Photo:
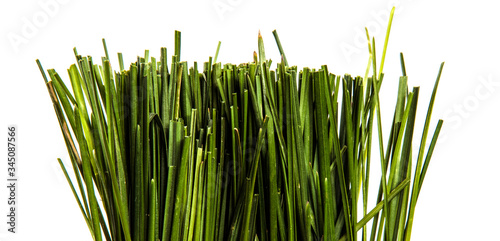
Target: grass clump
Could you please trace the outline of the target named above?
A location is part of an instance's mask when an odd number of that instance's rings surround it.
[[[339,76],[331,73],[326,66],[314,69],[289,66],[277,34],[273,32],[282,58],[276,69],[271,69],[271,60],[266,59],[262,36],[258,36],[258,53],[254,53],[254,61],[238,65],[217,63],[217,54],[201,65],[201,72],[196,61],[191,67],[180,58],[180,32],[176,32],[174,56],[168,60],[166,48],[162,48],[160,59],[151,58],[148,51],[126,68],[119,52],[120,69],[114,72],[111,67],[105,43],[105,55],[98,66],[92,57],[79,55],[75,49],[76,62],[68,70],[72,90],[66,86],[58,73],[50,68],[46,73],[38,60],[66,143],[74,174],[72,179],[60,159],[60,164],[94,240],[154,241],[159,240],[356,240],[410,240],[415,207],[443,120],[439,120],[427,150],[427,140],[434,101],[443,65],[441,65],[429,105],[416,161],[411,158],[419,88],[408,89],[404,60],[401,54],[402,70],[394,113],[389,138],[384,142],[378,94],[384,79],[383,68],[392,17],[391,13],[380,66],[377,72],[375,40],[368,37],[370,56],[365,77]],[[373,209],[368,203],[370,168],[374,159],[382,171],[382,179],[376,180],[379,190]],[[379,148],[380,156],[372,157],[373,148]],[[371,140],[373,132],[378,132],[378,140]],[[362,212],[358,212],[358,205],[362,205]]]

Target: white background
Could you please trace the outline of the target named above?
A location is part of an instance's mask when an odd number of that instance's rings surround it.
[[[166,46],[170,56],[173,52],[174,30],[182,30],[182,60],[204,62],[215,53],[217,42],[222,40],[219,61],[237,63],[252,61],[252,52],[257,49],[257,34],[260,29],[264,38],[268,58],[279,61],[279,56],[271,31],[277,28],[290,65],[317,67],[328,63],[329,70],[337,74],[364,75],[368,57],[364,31],[365,25],[376,38],[379,62],[384,39],[388,13],[393,5],[397,5],[384,70],[386,74],[381,96],[385,130],[390,126],[400,68],[398,52],[404,52],[410,86],[421,86],[415,140],[419,140],[430,94],[441,62],[446,61],[435,106],[431,132],[439,118],[446,120],[419,198],[415,217],[412,240],[498,240],[499,214],[499,128],[500,94],[498,5],[491,1],[444,1],[414,0],[401,3],[389,0],[347,2],[227,0],[187,1],[112,1],[41,0],[37,1],[4,1],[0,9],[0,81],[0,157],[0,240],[92,240],[80,212],[56,161],[60,156],[69,167],[67,153],[46,87],[34,61],[39,58],[46,69],[55,68],[64,79],[68,80],[66,69],[75,61],[72,48],[76,46],[81,55],[103,56],[101,38],[106,38],[113,66],[118,69],[116,53],[123,52],[126,66],[149,48],[152,56],[159,57],[159,47]],[[16,124],[19,130],[19,193],[18,234],[6,235],[5,212],[7,190],[4,186],[6,176],[6,134],[8,124]],[[373,176],[380,173],[377,162],[372,163]],[[372,192],[369,205],[374,205],[375,200]],[[415,141],[414,154],[419,143]]]

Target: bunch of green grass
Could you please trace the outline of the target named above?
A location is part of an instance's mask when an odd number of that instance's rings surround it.
[[[68,69],[72,92],[66,86],[57,72],[49,68],[47,77],[39,62],[67,147],[75,176],[72,181],[63,163],[59,161],[94,240],[157,241],[176,240],[358,240],[410,240],[415,207],[436,141],[443,122],[439,120],[429,147],[425,150],[433,105],[443,64],[439,71],[427,112],[416,165],[412,165],[412,147],[419,88],[415,86],[409,93],[403,55],[401,59],[402,72],[393,119],[389,139],[384,143],[378,94],[384,77],[383,67],[392,18],[391,14],[380,66],[377,72],[375,40],[368,37],[370,56],[365,77],[338,76],[330,73],[326,65],[316,69],[289,67],[276,32],[273,32],[282,57],[275,70],[271,70],[271,60],[266,59],[263,41],[259,33],[258,49],[253,62],[238,65],[217,63],[217,54],[202,65],[203,71],[199,72],[197,62],[191,67],[180,59],[180,33],[176,31],[174,56],[168,62],[166,48],[162,48],[159,60],[149,56],[148,50],[126,69],[119,52],[120,70],[112,71],[104,40],[105,56],[101,58],[102,65],[96,64],[91,56],[84,57],[75,52],[77,62]],[[379,155],[376,164],[381,166],[382,174],[375,206],[369,211],[368,194],[372,156],[372,134],[378,132]],[[358,213],[358,205],[362,205],[362,212]]]

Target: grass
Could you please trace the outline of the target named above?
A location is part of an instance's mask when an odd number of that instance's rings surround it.
[[[331,73],[326,66],[314,69],[289,66],[277,33],[273,32],[282,59],[272,70],[272,61],[266,58],[263,38],[258,35],[258,51],[254,53],[254,61],[238,65],[217,63],[220,42],[214,57],[202,64],[200,73],[196,62],[191,66],[180,58],[181,33],[176,31],[174,54],[169,62],[166,48],[162,48],[159,60],[149,56],[149,51],[125,68],[122,53],[118,54],[120,69],[114,72],[111,67],[106,44],[103,39],[105,54],[98,65],[91,56],[84,57],[74,49],[77,63],[70,66],[68,73],[71,84],[70,89],[55,70],[44,71],[38,60],[68,151],[73,170],[72,178],[60,158],[60,163],[93,239],[137,241],[178,240],[409,240],[417,201],[443,121],[439,120],[428,146],[431,116],[443,64],[440,68],[428,107],[417,160],[411,159],[419,91],[419,86],[409,90],[403,56],[401,60],[402,75],[399,80],[391,129],[382,129],[381,106],[378,95],[384,78],[383,70],[393,13],[390,18],[379,70],[376,61],[375,41],[367,34],[370,55],[365,77],[339,76]],[[368,204],[368,190],[375,181],[379,188],[376,203]],[[382,178],[370,181],[371,165],[381,165]],[[377,147],[380,157],[371,156]],[[383,141],[384,130],[391,134]],[[379,140],[371,140],[375,131]]]

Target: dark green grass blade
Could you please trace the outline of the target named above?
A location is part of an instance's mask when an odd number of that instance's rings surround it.
[[[419,190],[421,176],[421,172],[423,163],[424,151],[432,113],[435,99],[439,82],[444,65],[444,61],[440,67],[430,100],[425,122],[419,150],[415,174],[410,202],[408,218],[405,230],[405,234],[404,236],[405,240],[409,240],[411,236],[412,227],[414,214]]]
[[[257,175],[257,171],[259,166],[260,158],[260,153],[265,139],[265,135],[267,130],[266,126],[269,118],[265,117],[263,123],[263,124],[259,131],[257,139],[257,144],[253,159],[251,172],[250,173],[250,181],[249,186],[245,194],[246,198],[245,205],[245,210],[243,228],[243,240],[249,240],[252,236],[251,237],[250,226],[251,212],[252,208],[253,198],[254,197],[253,192]]]
[[[418,194],[420,193],[423,181],[425,177],[431,157],[435,147],[441,128],[443,124],[443,120],[440,119],[437,125],[427,152],[426,158],[424,163],[423,166],[420,179],[420,183],[419,183],[418,187],[417,200],[418,198]]]
[[[58,161],[69,185],[76,200],[88,227],[92,235],[94,239],[93,228],[88,216],[84,209],[79,197],[68,174],[64,165],[61,159],[58,158]]]
[[[288,67],[288,63],[283,49],[281,43],[280,39],[279,38],[276,30],[273,30],[273,34],[277,45],[281,56],[282,56],[284,64]]]

